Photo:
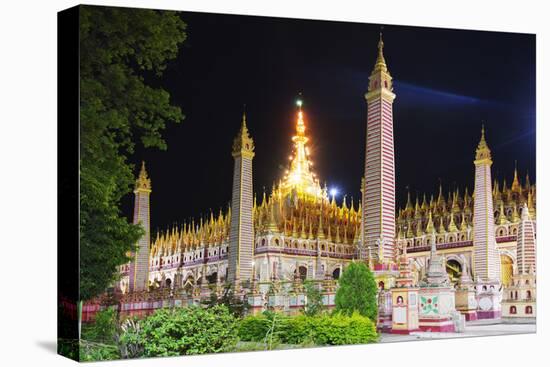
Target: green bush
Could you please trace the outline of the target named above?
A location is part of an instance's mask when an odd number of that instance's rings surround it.
[[[265,314],[262,314],[254,316],[247,316],[239,321],[238,326],[238,335],[240,340],[249,342],[253,341],[258,342],[263,341],[267,333],[270,326],[270,321]]]
[[[90,342],[85,341],[81,341],[80,345],[79,356],[79,361],[103,361],[120,359],[119,351],[116,345],[112,345]]]
[[[338,313],[331,315],[321,315],[310,317],[303,315],[293,317],[278,315],[278,320],[272,333],[276,336],[280,343],[306,346],[317,345],[331,345],[362,344],[376,342],[378,338],[375,325],[370,319],[356,312],[350,315]],[[241,340],[249,342],[265,342],[269,332],[269,328],[272,324],[273,316],[263,314],[256,316],[249,316],[240,321],[238,330]]]
[[[93,322],[87,325],[83,325],[82,332],[82,339],[98,342],[107,343],[114,343],[117,330],[116,310],[109,308],[96,312],[96,314]]]
[[[236,320],[225,306],[220,305],[206,309],[195,307],[157,310],[155,313],[141,321],[137,332],[125,333],[121,336],[121,344],[140,345],[143,349],[143,356],[149,357],[158,356],[170,356],[213,353],[227,351],[234,347],[237,340]]]
[[[317,317],[311,325],[313,329],[312,333],[315,344],[322,345],[336,345],[359,344],[364,344],[378,341],[378,336],[375,324],[367,317],[363,316],[356,312],[350,316],[342,314],[336,314],[330,317]]]
[[[373,275],[367,265],[361,262],[352,262],[345,269],[338,282],[339,286],[336,293],[335,300],[336,311],[351,316],[354,312],[358,312],[362,315],[367,317],[376,323],[377,317],[377,286]]]

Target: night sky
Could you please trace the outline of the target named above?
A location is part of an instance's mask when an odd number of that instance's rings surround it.
[[[186,117],[181,124],[170,124],[164,133],[168,146],[168,151],[145,149],[138,145],[131,162],[138,163],[144,158],[152,181],[151,222],[153,231],[226,207],[231,199],[233,160],[231,153],[232,140],[240,128],[243,104],[246,104],[248,126],[257,146],[254,161],[254,189],[260,200],[264,186],[269,193],[273,182],[282,177],[292,146],[290,139],[294,132],[297,94],[303,94],[305,118],[314,168],[323,183],[339,189],[339,202],[344,194],[359,200],[360,179],[363,174],[366,127],[366,103],[364,99],[369,76],[376,59],[380,25],[182,12],[181,17],[187,24],[188,38],[160,80],[148,80],[152,85],[164,87],[171,95],[173,104],[180,106]],[[394,81],[394,126],[398,206],[404,205],[408,186],[412,193],[437,193],[440,179],[445,192],[459,185],[461,193],[466,185],[473,191],[473,158],[480,135],[481,122],[485,121],[487,140],[493,155],[493,176],[512,182],[515,159],[522,180],[528,170],[531,182],[535,182],[535,35],[469,31],[385,25],[383,29],[385,59]],[[123,203],[123,211],[130,219],[133,208],[133,193]]]

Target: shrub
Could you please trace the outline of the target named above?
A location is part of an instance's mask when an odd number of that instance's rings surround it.
[[[377,318],[377,286],[373,275],[367,265],[361,262],[352,262],[344,271],[339,280],[339,286],[336,293],[335,301],[336,311],[350,316],[356,311],[375,322]]]
[[[378,335],[376,331],[376,326],[370,318],[360,315],[357,311],[350,316],[342,314],[336,314],[330,317],[316,317],[311,324],[313,331],[312,333],[315,344],[322,345],[336,345],[359,344],[364,344],[378,341]]]
[[[117,328],[116,311],[110,307],[96,313],[94,321],[90,324],[83,327],[82,339],[105,343],[113,343],[115,339]]]
[[[238,335],[241,341],[252,341],[259,342],[263,340],[267,334],[269,328],[270,320],[263,314],[259,315],[253,316],[247,316],[239,321],[238,328]]]
[[[281,314],[269,311],[265,311],[264,313],[254,316],[247,316],[239,321],[238,330],[238,335],[241,341],[263,343],[265,349],[273,349],[281,340],[281,334],[283,331],[282,323],[288,318]]]
[[[195,307],[157,310],[155,313],[141,321],[138,330],[124,333],[121,338],[121,343],[141,346],[143,350],[143,356],[151,357],[156,356],[169,356],[212,353],[227,351],[234,347],[236,340],[236,320],[226,307],[220,305],[206,309]]]
[[[91,342],[85,341],[81,341],[80,345],[79,356],[79,361],[104,361],[111,360],[120,359],[120,355],[118,349],[115,345],[111,345]]]
[[[378,336],[375,325],[370,319],[356,312],[351,315],[336,313],[332,316],[327,314],[310,317],[303,315],[291,317],[275,314],[278,318],[278,322],[272,323],[273,316],[264,314],[256,316],[249,316],[240,321],[239,328],[239,336],[243,341],[252,342],[265,342],[270,333],[270,325],[276,325],[272,333],[281,343],[306,346],[317,345],[330,345],[361,344],[374,342],[378,340]]]

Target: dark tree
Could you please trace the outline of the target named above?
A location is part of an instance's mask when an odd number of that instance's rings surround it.
[[[168,61],[177,57],[179,45],[186,39],[185,24],[175,12],[90,6],[81,6],[80,12],[80,220],[80,300],[87,300],[101,293],[117,279],[118,266],[128,261],[127,251],[135,249],[135,243],[144,232],[140,226],[131,224],[119,211],[120,200],[132,190],[134,166],[128,162],[128,157],[133,153],[136,141],[146,147],[167,148],[161,134],[168,122],[180,122],[184,117],[180,109],[170,104],[170,96],[165,90],[147,85],[144,77],[155,78],[161,75]]]

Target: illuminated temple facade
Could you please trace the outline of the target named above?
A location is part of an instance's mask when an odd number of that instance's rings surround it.
[[[444,191],[440,184],[438,193],[418,195],[413,199],[410,194],[404,207],[396,208],[392,105],[395,98],[392,81],[383,53],[384,44],[380,38],[377,58],[365,96],[367,106],[365,175],[360,179],[362,200],[357,202],[344,198],[339,204],[321,184],[314,171],[308,147],[307,118],[299,100],[288,169],[270,191],[255,195],[252,188],[253,160],[257,152],[244,114],[232,150],[234,170],[231,206],[218,213],[210,213],[190,222],[158,232],[147,241],[142,240],[132,262],[121,267],[122,276],[117,288],[125,294],[158,289],[185,289],[195,297],[204,296],[211,285],[233,283],[261,308],[271,304],[265,293],[283,291],[281,284],[296,284],[305,279],[324,282],[327,305],[333,303],[335,282],[350,261],[365,261],[374,272],[380,289],[379,306],[380,328],[391,327],[401,315],[395,307],[408,307],[408,315],[419,313],[419,325],[394,325],[394,329],[408,332],[432,323],[444,331],[456,309],[466,316],[466,320],[515,316],[534,317],[535,286],[536,212],[536,188],[527,175],[521,178],[516,168],[510,183],[491,178],[492,154],[483,128],[476,150],[472,149],[473,166],[474,178],[472,193],[467,187]],[[146,228],[146,240],[150,237],[149,198],[152,186],[143,163],[135,187],[136,203],[134,221]],[[434,292],[450,300],[449,319],[435,319],[422,313],[423,304],[412,303],[418,293],[427,297]],[[396,289],[409,289],[404,293],[396,293]],[[526,304],[529,308],[518,312]]]

